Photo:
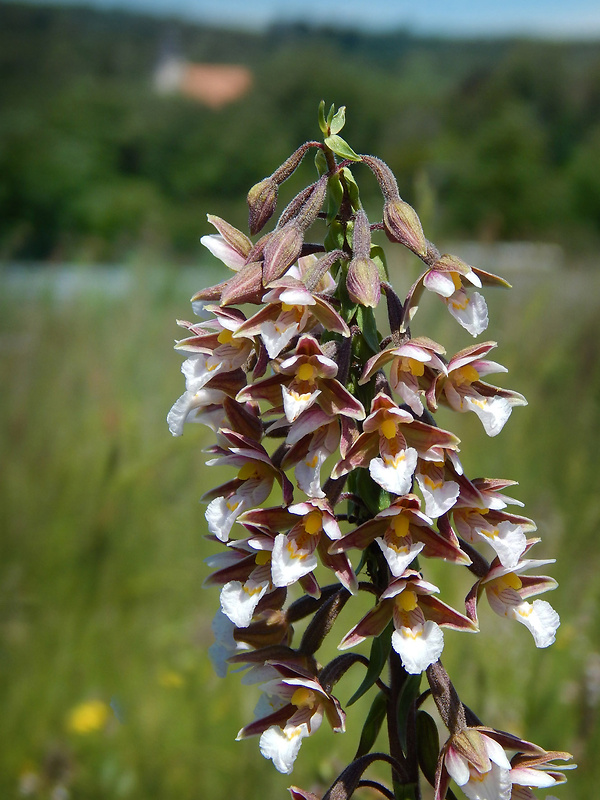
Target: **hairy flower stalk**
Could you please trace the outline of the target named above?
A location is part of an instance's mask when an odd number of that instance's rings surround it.
[[[208,559],[207,585],[221,589],[210,654],[220,676],[232,665],[244,669],[243,683],[261,683],[262,694],[253,720],[244,720],[237,739],[258,736],[260,752],[282,773],[291,773],[303,740],[327,722],[336,733],[347,729],[346,714],[334,691],[345,673],[357,673],[358,686],[348,705],[370,691],[374,700],[361,732],[356,756],[323,797],[347,800],[358,788],[367,786],[384,797],[420,800],[422,780],[431,783],[436,800],[461,792],[472,800],[532,800],[537,788],[553,787],[565,778],[554,762],[571,758],[482,724],[462,702],[440,660],[445,646],[470,648],[466,633],[479,631],[478,604],[483,596],[498,616],[522,623],[540,649],[553,643],[560,619],[548,601],[530,598],[555,587],[555,580],[535,573],[553,559],[530,559],[535,522],[506,508],[518,502],[505,494],[511,480],[467,477],[461,464],[459,437],[435,421],[438,407],[476,414],[489,438],[500,433],[515,406],[527,404],[522,394],[485,382],[488,375],[507,370],[487,357],[495,342],[476,343],[452,355],[423,332],[411,333],[425,289],[438,296],[459,325],[476,338],[487,328],[488,314],[482,287],[509,285],[501,278],[439,251],[426,239],[416,212],[401,198],[393,171],[379,158],[358,155],[339,134],[345,124],[345,108],[325,113],[323,103],[318,114],[324,142],[307,142],[248,193],[250,236],[216,216],[207,217],[218,233],[202,237],[203,244],[233,272],[233,276],[193,297],[197,322],[178,322],[188,334],[175,345],[184,355],[185,391],[168,414],[170,432],[180,436],[188,422],[200,422],[213,432],[207,464],[231,469],[228,481],[205,492],[207,530],[216,550]],[[423,273],[403,294],[389,283],[382,248],[372,242],[372,232],[382,229],[394,247],[406,247],[423,261]],[[475,577],[462,610],[446,603],[427,574],[429,562],[438,559]],[[316,179],[288,203],[272,230],[253,241],[276,211],[279,186],[296,170],[309,150],[315,151]],[[362,206],[356,177],[361,170],[376,179],[382,192],[381,220],[370,221]],[[335,625],[342,608],[352,609],[359,590],[372,596],[372,605],[344,635]],[[362,775],[377,760],[391,767],[391,788]],[[333,632],[343,653],[324,665],[319,662],[320,647]],[[381,727],[388,731],[388,753],[371,752]],[[390,329],[379,331],[374,311],[384,301]],[[449,732],[441,747],[432,711]],[[293,798],[317,798],[314,794],[292,786]],[[298,641],[293,625],[305,619],[303,636]],[[353,651],[368,640],[370,656]]]

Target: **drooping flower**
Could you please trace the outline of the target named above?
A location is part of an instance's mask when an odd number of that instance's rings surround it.
[[[283,409],[288,422],[293,423],[301,413],[316,403],[331,417],[339,414],[356,419],[363,419],[365,414],[362,404],[335,378],[339,368],[335,361],[325,356],[318,342],[314,337],[306,335],[301,337],[296,347],[295,353],[287,358],[278,365],[278,374],[248,386],[241,390],[237,397],[240,402],[251,399],[258,401],[267,400],[272,406],[279,407],[283,399]]]
[[[212,449],[218,456],[208,461],[207,466],[222,465],[238,467],[238,474],[236,478],[205,493],[202,499],[209,502],[205,515],[210,532],[223,542],[227,542],[233,524],[242,512],[265,501],[269,495],[275,480],[279,482],[282,488],[286,502],[292,502],[293,488],[288,478],[282,470],[274,466],[265,449],[257,442],[230,430],[222,430],[221,434],[228,439],[230,446],[226,451],[218,447]]]
[[[527,405],[526,399],[519,393],[491,385],[482,381],[481,377],[490,373],[507,372],[506,368],[497,363],[483,358],[497,343],[485,342],[460,351],[448,363],[447,374],[439,374],[426,397],[431,411],[435,411],[440,401],[456,411],[463,412],[472,411],[478,416],[488,436],[495,436],[502,430],[511,413],[513,405]]]
[[[442,800],[446,795],[450,779],[453,779],[470,800],[510,800],[512,787],[511,772],[511,764],[504,750],[516,750],[533,757],[543,756],[545,751],[536,745],[504,732],[481,726],[465,728],[453,734],[444,745],[440,753],[436,773],[435,800]]]
[[[468,295],[466,291],[474,286],[480,289],[483,285],[507,287],[511,286],[504,279],[478,268],[471,267],[455,256],[444,254],[416,281],[410,291],[405,306],[405,327],[407,327],[416,312],[423,290],[426,289],[438,295],[444,302],[452,316],[473,336],[477,336],[488,327],[488,310],[484,297],[478,292],[471,291]]]
[[[555,635],[560,623],[559,616],[549,603],[538,599],[529,604],[527,598],[556,588],[557,584],[553,578],[546,576],[523,576],[524,572],[550,563],[554,563],[555,559],[538,560],[521,559],[513,569],[502,566],[498,559],[495,559],[486,575],[473,586],[466,599],[467,610],[471,619],[476,619],[476,602],[484,588],[491,609],[500,616],[516,620],[524,625],[531,632],[537,648],[546,648],[555,641]]]
[[[273,584],[280,587],[289,586],[302,579],[311,576],[314,583],[314,591],[318,592],[318,585],[312,574],[318,565],[319,561],[334,572],[344,587],[351,592],[356,591],[357,581],[346,554],[330,554],[328,549],[331,542],[342,537],[336,517],[326,499],[312,498],[306,501],[284,508],[254,509],[245,513],[239,520],[242,524],[258,529],[274,536],[271,566]]]
[[[242,728],[238,734],[237,740],[260,734],[260,749],[263,756],[272,760],[277,770],[285,774],[291,773],[303,739],[317,731],[326,715],[334,732],[345,732],[345,715],[337,699],[323,688],[316,677],[297,666],[289,664],[273,663],[274,668],[282,675],[279,679],[268,682],[262,688],[273,711]],[[259,712],[267,704],[259,704]]]
[[[395,630],[392,636],[392,647],[400,656],[404,669],[411,674],[418,674],[439,658],[444,647],[444,638],[440,626],[471,632],[477,631],[478,627],[474,622],[431,595],[440,590],[429,582],[424,580],[419,573],[409,569],[399,578],[394,579],[382,594],[378,603],[342,640],[339,650],[355,646],[369,636],[379,636],[392,618]]]
[[[350,446],[345,456],[333,469],[332,477],[336,478],[359,466],[368,468],[373,480],[386,490],[398,495],[406,494],[410,489],[418,458],[436,461],[444,460],[446,450],[458,450],[459,439],[449,432],[415,419],[411,413],[402,409],[384,393],[379,393],[373,400],[370,413],[363,425],[363,431]]]
[[[432,520],[421,512],[418,498],[414,495],[408,494],[395,500],[390,506],[331,545],[330,552],[337,553],[353,548],[364,550],[372,541],[376,541],[382,552],[394,577],[401,577],[407,568],[417,555],[422,552],[425,557],[437,557],[454,563],[466,565],[471,564],[471,559],[461,550],[456,537],[452,532],[451,538],[447,538],[431,527]]]
[[[424,409],[421,396],[431,385],[438,371],[446,374],[446,366],[440,357],[446,350],[440,345],[424,336],[410,340],[399,346],[390,346],[368,360],[363,371],[359,384],[363,385],[369,381],[377,371],[383,368],[387,363],[391,362],[390,377],[390,386],[417,415],[422,416]]]
[[[330,303],[318,294],[309,291],[299,278],[290,269],[262,299],[264,306],[250,318],[241,324],[235,333],[234,337],[249,337],[259,335],[265,345],[269,358],[276,358],[289,344],[297,336],[303,332],[311,330],[320,324],[329,331],[339,333],[346,338],[351,334],[347,325]],[[316,260],[316,256],[306,256],[312,258]]]

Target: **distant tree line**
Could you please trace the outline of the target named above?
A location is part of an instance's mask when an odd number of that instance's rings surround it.
[[[519,40],[463,41],[414,37],[404,31],[379,36],[299,25],[274,27],[263,33],[218,30],[181,21],[75,8],[22,5],[0,2],[0,252],[3,258],[115,260],[142,246],[171,259],[188,260],[199,253],[198,236],[208,231],[205,214],[208,210],[244,225],[243,197],[249,186],[266,175],[302,142],[317,135],[316,112],[320,98],[348,107],[347,131],[355,149],[379,153],[398,175],[402,195],[421,210],[435,236],[499,239],[546,239],[568,243],[570,249],[589,249],[600,241],[600,43],[555,43]],[[177,95],[158,95],[151,80],[158,61],[167,47],[192,61],[246,64],[254,73],[254,88],[242,99],[216,112]]]

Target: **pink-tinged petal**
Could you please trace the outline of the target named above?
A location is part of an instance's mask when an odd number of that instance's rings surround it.
[[[303,739],[309,735],[308,727],[304,724],[299,726],[287,726],[283,729],[278,726],[273,726],[267,729],[261,736],[259,747],[262,755],[266,758],[272,760],[275,767],[281,774],[290,774],[293,770],[293,766],[299,752]]]
[[[396,348],[388,348],[370,358],[366,363],[361,377],[359,381],[359,385],[362,385],[369,381],[372,376],[387,363],[395,357]]]
[[[487,355],[493,349],[497,347],[497,343],[493,341],[485,341],[487,342],[477,343],[461,350],[452,357],[448,365],[448,372],[450,373]]]
[[[316,795],[312,793],[295,786],[292,786],[287,788],[293,800],[320,800]]]
[[[284,587],[293,584],[303,576],[313,571],[317,566],[318,562],[315,550],[315,537],[307,537],[297,538],[290,535],[280,534],[275,539],[273,549],[271,567],[274,586]]]
[[[429,595],[419,595],[419,604],[423,611],[426,618],[436,622],[438,624],[456,630],[468,632],[478,632],[478,627],[472,620],[458,612],[437,598]]]
[[[268,583],[257,583],[249,579],[243,584],[238,581],[229,582],[222,588],[220,599],[222,612],[238,627],[244,628],[249,626],[259,601],[268,590]]]
[[[424,279],[424,285],[426,289],[435,293],[444,298],[450,298],[457,290],[456,286],[450,275],[446,272],[433,269],[425,274]]]
[[[246,262],[246,257],[238,252],[219,234],[209,234],[201,237],[200,241],[210,252],[227,266],[236,271],[240,269]]]
[[[389,520],[377,517],[364,523],[353,531],[347,534],[330,546],[329,553],[338,553],[346,551],[353,548],[364,550],[377,536],[382,536],[389,525]]]
[[[373,458],[369,464],[369,472],[373,480],[385,490],[397,495],[403,495],[410,491],[412,480],[418,457],[417,452],[414,448],[407,448],[394,455],[383,453],[383,458]]]
[[[360,420],[364,419],[366,415],[362,403],[358,400],[338,381],[334,379],[320,380],[319,385],[322,393],[319,403],[326,413],[333,417],[337,415],[342,415],[353,419]]]
[[[523,576],[520,578],[522,585],[519,592],[522,598],[526,598],[555,589],[558,585],[556,580],[547,576]]]
[[[425,546],[423,555],[428,558],[439,558],[449,562],[457,564],[468,565],[472,563],[471,559],[460,547],[455,537],[449,538],[428,527],[414,528],[413,537],[424,542]]]
[[[315,305],[311,309],[311,313],[328,331],[340,333],[344,337],[350,337],[350,331],[347,325],[342,318],[329,303],[320,297],[315,297]]]
[[[342,585],[352,594],[356,593],[358,589],[358,581],[349,560],[345,553],[337,554],[330,554],[327,549],[329,543],[323,538],[321,538],[318,549],[321,560],[324,566],[333,571]]]
[[[408,444],[416,449],[420,457],[425,460],[440,461],[444,460],[444,451],[449,450],[459,450],[460,439],[449,431],[429,425],[418,420],[414,420],[411,425],[404,426],[402,430]]]
[[[411,628],[403,627],[392,634],[392,647],[400,656],[404,669],[411,674],[418,674],[439,659],[443,649],[444,641],[443,632],[433,621],[426,621],[424,625],[418,625]]]
[[[281,401],[281,386],[288,379],[283,375],[275,375],[243,388],[237,395],[235,399],[239,402],[245,402],[249,400],[265,400],[274,406],[278,405]]]
[[[387,602],[380,602],[364,616],[362,620],[349,631],[338,646],[338,649],[343,650],[355,646],[370,636],[377,636],[382,633],[392,618],[393,610],[393,603]]]
[[[397,393],[418,417],[423,413],[424,407],[421,398],[421,391],[418,381],[414,376],[403,373],[403,380],[397,380],[394,368],[392,369],[390,381],[393,391]]]
[[[449,775],[461,788],[467,783],[470,777],[470,771],[468,761],[450,745],[445,756],[445,765]]]
[[[300,441],[303,437],[313,433],[322,427],[332,422],[332,417],[325,412],[318,405],[314,405],[305,411],[292,425],[286,438],[286,444],[293,445]]]
[[[546,788],[557,784],[557,780],[552,775],[545,771],[526,767],[511,768],[510,774],[511,782],[518,785],[527,787]]]
[[[295,524],[296,520],[290,516],[288,508],[276,507],[267,508],[254,508],[244,512],[239,518],[239,522],[244,525],[249,524],[270,531],[279,531],[289,529]]]
[[[321,591],[318,583],[313,573],[312,572],[303,576],[298,580],[305,594],[318,599],[321,595]]]

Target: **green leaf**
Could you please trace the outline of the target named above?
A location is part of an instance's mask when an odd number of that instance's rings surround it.
[[[318,149],[315,158],[315,164],[319,177],[327,173],[329,168],[327,164],[326,157],[322,149]]]
[[[328,132],[328,127],[326,122],[324,109],[325,107],[325,101],[321,100],[318,110],[318,121],[319,127],[322,133],[326,135]]]
[[[330,224],[337,214],[343,199],[343,188],[338,173],[330,177],[328,181],[329,199],[327,214],[327,224]]]
[[[370,253],[371,258],[377,265],[380,275],[381,281],[389,282],[389,276],[387,268],[387,264],[384,249],[378,245],[372,245]]]
[[[324,142],[334,153],[342,158],[354,161],[362,161],[361,157],[357,154],[354,151],[346,141],[341,137],[337,135],[332,135],[325,138]]]
[[[335,112],[335,106],[333,103],[330,108],[328,113],[326,123],[327,121],[328,130],[330,126]]]
[[[345,113],[346,107],[342,105],[337,112],[331,120],[330,129],[331,134],[338,134],[343,128],[345,124]]]
[[[371,356],[380,352],[380,340],[372,307],[359,306],[357,312],[357,324],[361,330],[363,338],[371,351]]]
[[[361,206],[359,194],[359,188],[353,175],[349,168],[350,167],[344,167],[342,171],[348,193],[352,206],[355,211],[359,209]]]
[[[419,695],[420,691],[419,689],[422,673],[414,675],[408,675],[402,687],[398,700],[397,713],[398,729],[401,745],[405,753],[407,746],[407,722],[411,706],[415,701]]]
[[[384,666],[385,666],[391,647],[391,638],[393,627],[393,622],[390,622],[386,628],[378,637],[374,638],[371,648],[369,659],[369,665],[364,679],[358,689],[350,699],[346,705],[349,706],[353,704],[369,690],[375,683],[379,677]]]
[[[344,231],[344,226],[338,221],[334,219],[329,226],[329,230],[325,238],[324,243],[327,251],[330,251],[338,249],[343,249],[345,240]]]
[[[354,760],[370,752],[376,740],[386,715],[387,707],[387,697],[381,690],[375,697],[364,723],[357,751],[354,757]]]
[[[419,764],[424,775],[427,781],[433,786],[435,785],[435,777],[438,757],[440,749],[438,732],[436,724],[434,720],[427,712],[421,710],[417,712],[416,722],[417,744],[417,749]]]

